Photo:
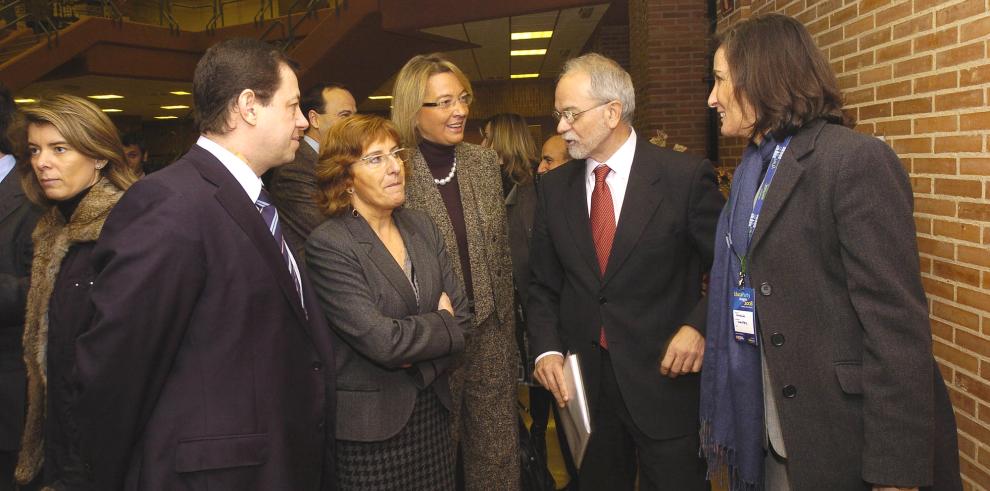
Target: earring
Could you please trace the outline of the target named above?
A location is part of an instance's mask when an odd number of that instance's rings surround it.
[[[353,194],[354,193],[354,189],[353,188],[349,188],[345,191],[349,194]]]
[[[108,161],[104,159],[100,160],[95,160],[95,168],[98,170],[102,170],[107,163]]]

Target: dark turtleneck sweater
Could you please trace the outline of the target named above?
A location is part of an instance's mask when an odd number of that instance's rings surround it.
[[[67,224],[71,221],[72,215],[80,203],[93,187],[91,186],[81,191],[74,196],[65,200],[56,202],[55,206],[56,206]]]
[[[458,253],[463,273],[465,291],[469,300],[473,299],[473,292],[468,243],[463,208],[457,174],[446,185],[436,185],[444,203],[457,240]],[[455,146],[443,145],[423,139],[419,145],[421,151],[432,175],[436,179],[443,179],[448,176],[453,165],[455,154]]]

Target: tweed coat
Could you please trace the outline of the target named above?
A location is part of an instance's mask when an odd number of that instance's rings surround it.
[[[22,336],[32,257],[32,245],[31,236],[41,210],[28,201],[22,190],[20,182],[20,173],[15,167],[0,183],[0,452],[12,452],[19,448],[24,414],[25,370],[22,358]],[[11,477],[0,475],[0,480]]]
[[[103,177],[83,197],[67,224],[58,208],[53,206],[40,218],[32,236],[35,244],[30,290],[28,295],[23,343],[25,364],[28,376],[27,413],[15,478],[21,484],[28,484],[44,469],[43,485],[70,478],[64,472],[78,463],[75,422],[69,408],[72,403],[71,374],[74,363],[73,341],[93,316],[89,295],[94,275],[90,262],[92,250],[110,211],[124,193]]]
[[[456,410],[452,414],[452,434],[462,447],[467,489],[517,489],[519,475],[515,372],[517,364],[512,273],[506,218],[498,159],[493,150],[463,142],[455,146],[456,174],[464,215],[474,298],[474,332],[465,345],[464,364],[452,374],[451,386]],[[455,273],[463,285],[463,274],[457,242],[446,208],[419,147],[412,152],[412,173],[407,178],[407,207],[424,211],[434,220],[445,242]]]
[[[302,140],[292,162],[273,169],[271,179],[268,188],[274,203],[279,211],[279,219],[282,226],[283,234],[297,261],[302,261],[306,240],[315,228],[327,218],[317,207],[316,195],[319,191],[314,169],[320,155],[306,142]]]
[[[750,247],[751,280],[756,293],[756,307],[766,363],[774,386],[763,388],[775,398],[788,464],[788,477],[794,490],[869,490],[869,483],[909,487],[936,484],[935,489],[960,489],[955,422],[944,384],[933,359],[926,299],[920,279],[911,187],[906,172],[893,151],[879,140],[818,120],[799,131],[788,146],[768,193]]]
[[[400,432],[410,418],[419,390],[433,390],[449,411],[451,402],[447,371],[452,356],[464,350],[465,329],[470,329],[470,313],[463,289],[453,272],[445,246],[432,220],[424,212],[400,208],[393,211],[394,224],[399,230],[414,269],[419,292],[419,299],[401,268],[365,220],[349,213],[329,219],[314,230],[307,242],[307,262],[316,291],[333,332],[337,379],[337,439],[368,442],[386,440]],[[447,292],[457,317],[437,308],[441,294]]]

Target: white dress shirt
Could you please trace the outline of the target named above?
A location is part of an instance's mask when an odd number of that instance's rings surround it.
[[[252,203],[255,207],[262,188],[262,180],[242,159],[219,144],[202,135],[201,134],[196,144],[207,151],[219,160],[246,192]],[[300,271],[290,248],[286,247],[285,251],[288,255],[294,270]],[[298,292],[302,293],[301,277],[293,277]],[[300,297],[300,300],[305,308],[304,300]]]
[[[613,203],[614,217],[617,226],[621,211],[635,153],[637,137],[635,131],[631,130],[629,137],[618,150],[603,163],[611,169],[605,179],[605,181],[609,188]],[[594,169],[603,164],[589,157],[586,161],[586,190],[588,214],[590,219],[591,198],[595,185],[595,178]],[[543,357],[550,355],[564,356],[558,351],[549,351],[539,355],[534,362],[538,363]]]
[[[316,140],[312,138],[305,134],[303,138],[305,142],[309,144],[312,149],[318,154],[319,154],[320,150],[320,143]]]
[[[605,179],[612,197],[615,221],[617,226],[621,211],[634,157],[637,138],[634,129],[620,148],[605,162],[600,163],[589,157],[586,161],[586,189],[588,212],[590,218],[591,199],[595,184],[594,169],[603,164],[611,169]]]

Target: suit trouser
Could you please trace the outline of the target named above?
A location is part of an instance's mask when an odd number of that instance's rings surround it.
[[[592,434],[579,473],[580,490],[633,490],[639,462],[640,491],[663,490],[678,491],[709,490],[709,485],[705,478],[706,470],[705,461],[699,455],[700,442],[697,428],[692,428],[688,435],[664,440],[653,439],[641,432],[633,422],[624,402],[615,377],[608,351],[601,350],[600,384],[597,408],[592,419]]]

